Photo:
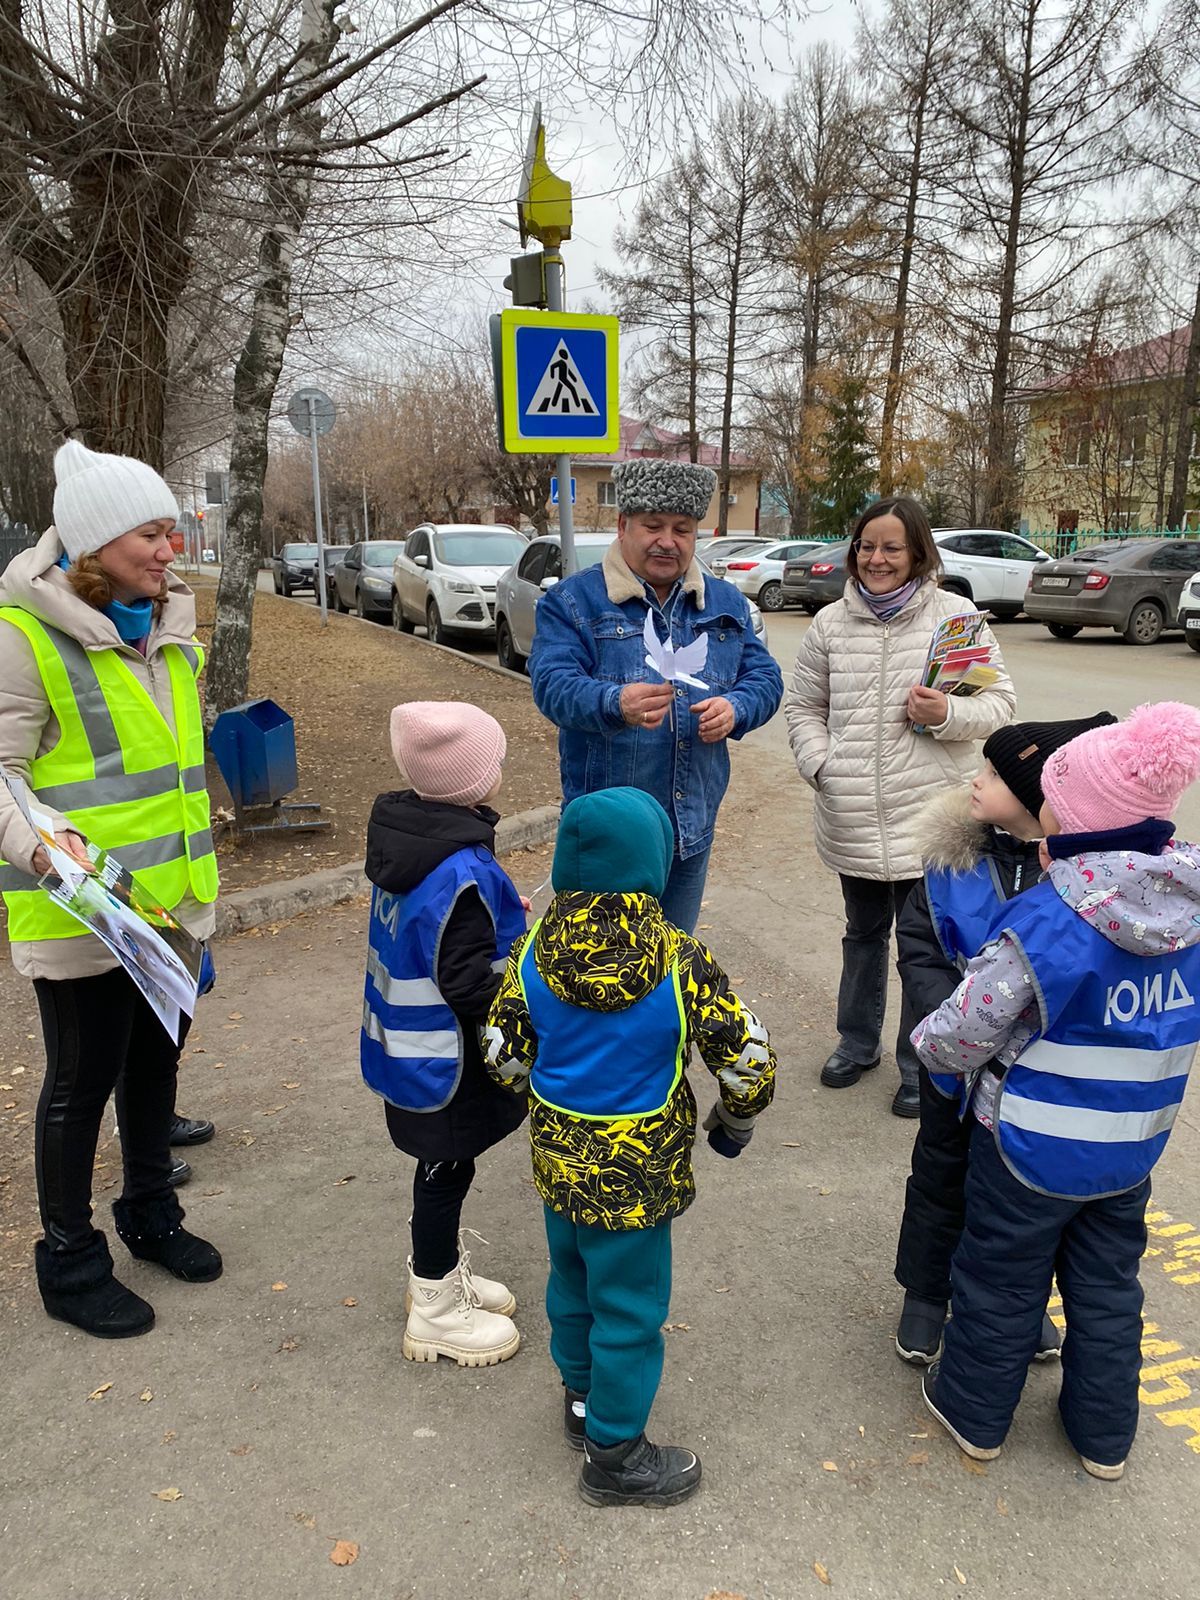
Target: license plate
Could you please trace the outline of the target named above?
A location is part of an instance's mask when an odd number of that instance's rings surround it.
[[[1189,630],[1196,629],[1200,629],[1200,616],[1195,617],[1189,617],[1185,619],[1185,629]]]
[[[1042,588],[1068,588],[1070,583],[1070,578],[1065,576],[1047,576],[1041,578],[1040,583]]]

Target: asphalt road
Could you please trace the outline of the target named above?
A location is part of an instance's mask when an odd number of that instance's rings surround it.
[[[890,1274],[913,1128],[887,1112],[897,1075],[891,1061],[841,1094],[819,1088],[815,1074],[830,1047],[842,917],[836,883],[812,854],[810,800],[771,728],[738,749],[702,925],[728,971],[770,1027],[782,1064],[777,1100],[736,1165],[697,1149],[699,1200],[675,1229],[675,1283],[664,1380],[651,1431],[698,1449],[706,1479],[694,1501],[667,1513],[594,1511],[577,1500],[541,1303],[546,1250],[524,1142],[518,1135],[485,1157],[464,1218],[488,1239],[475,1264],[515,1289],[524,1348],[493,1372],[406,1364],[399,1354],[411,1163],[394,1152],[356,1064],[366,910],[361,902],[221,944],[217,993],[203,1003],[182,1069],[180,1109],[217,1120],[217,1140],[190,1153],[197,1177],[183,1194],[192,1225],[224,1249],[227,1272],[215,1285],[178,1285],[113,1245],[121,1276],[155,1303],[160,1320],[147,1338],[105,1346],[43,1317],[28,1267],[12,1276],[0,1310],[6,1423],[0,1505],[6,1593],[16,1600],[461,1600],[799,1600],[828,1592],[854,1600],[919,1600],[962,1592],[989,1600],[1195,1600],[1198,1580],[1187,1535],[1200,1489],[1200,1118],[1194,1088],[1154,1180],[1140,1435],[1124,1482],[1104,1485],[1083,1474],[1056,1422],[1057,1369],[1035,1368],[1003,1456],[986,1467],[967,1462],[922,1411],[918,1381],[890,1345],[900,1296]],[[1002,631],[1027,712],[1045,716],[1179,693],[1186,647],[1049,644],[1030,627]],[[9,1071],[41,1068],[30,988],[0,964],[0,1026]],[[772,647],[786,659],[805,623],[772,618]],[[546,852],[512,863],[527,892],[546,876]],[[338,1540],[357,1547],[352,1567],[332,1564]],[[29,1120],[5,1130],[26,1151]],[[692,1068],[702,1105],[714,1091]],[[97,1197],[103,1227],[113,1190]]]

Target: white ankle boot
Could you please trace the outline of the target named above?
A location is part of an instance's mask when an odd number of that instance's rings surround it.
[[[510,1317],[485,1310],[475,1297],[471,1275],[461,1262],[450,1274],[439,1280],[422,1279],[410,1270],[411,1303],[401,1351],[406,1359],[424,1362],[436,1361],[443,1354],[461,1366],[491,1366],[510,1358],[519,1348],[520,1336]]]
[[[473,1273],[470,1268],[470,1252],[464,1245],[464,1234],[469,1233],[481,1243],[488,1244],[473,1228],[458,1232],[459,1261],[455,1271],[462,1274],[474,1301],[482,1310],[506,1317],[512,1317],[517,1309],[516,1298],[504,1284]],[[405,1312],[412,1310],[413,1301],[411,1285],[405,1297]],[[409,1257],[408,1266],[412,1277],[412,1261]]]

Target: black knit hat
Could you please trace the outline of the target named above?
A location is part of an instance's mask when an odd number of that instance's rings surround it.
[[[1018,722],[999,729],[985,741],[982,754],[992,765],[1001,779],[1030,814],[1037,818],[1043,803],[1041,777],[1043,766],[1053,752],[1089,730],[1115,723],[1119,719],[1105,710],[1091,717],[1053,722]]]

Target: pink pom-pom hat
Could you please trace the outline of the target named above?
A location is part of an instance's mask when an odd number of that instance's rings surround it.
[[[1171,819],[1183,792],[1200,776],[1200,710],[1181,702],[1163,702],[1139,706],[1122,722],[1089,730],[1050,755],[1042,772],[1043,797],[1064,833],[1102,832],[1126,827],[1148,819]]]

